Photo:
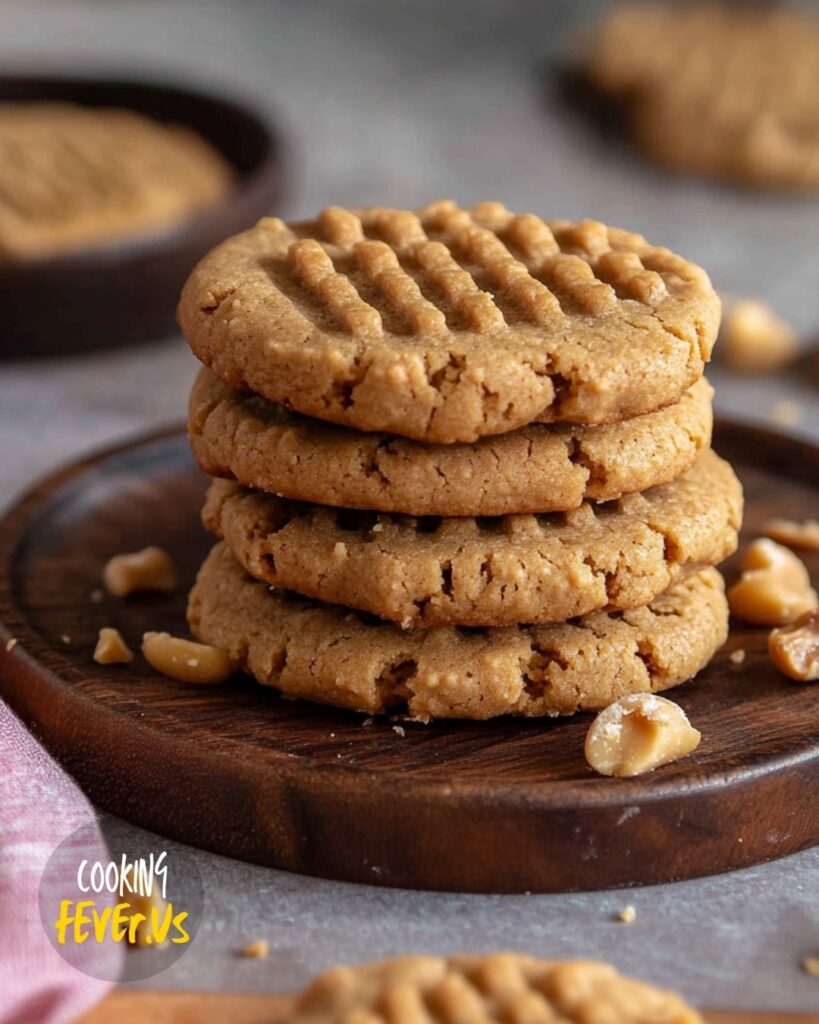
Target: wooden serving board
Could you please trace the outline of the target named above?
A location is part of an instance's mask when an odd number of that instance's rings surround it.
[[[819,685],[798,685],[777,674],[766,657],[766,630],[738,627],[708,669],[673,694],[704,735],[695,755],[641,778],[619,781],[596,776],[585,765],[582,746],[589,716],[566,720],[407,724],[401,737],[387,720],[366,727],[361,716],[282,698],[242,676],[214,689],[182,685],[158,676],[138,657],[131,666],[100,667],[90,659],[99,626],[115,625],[136,648],[144,630],[184,630],[185,593],[91,602],[107,557],[153,543],[172,551],[187,588],[210,542],[197,521],[206,482],[192,465],[181,430],[135,441],[71,466],[38,485],[0,523],[0,694],[19,712],[98,804],[148,829],[228,855],[307,874],[381,885],[461,891],[548,891],[590,889],[669,881],[738,868],[788,853],[819,841]],[[715,446],[737,466],[748,493],[747,538],[772,514],[801,518],[819,512],[819,449],[767,432],[723,423]],[[732,665],[727,654],[740,646],[748,652],[744,665]],[[819,580],[819,554],[807,559]]]

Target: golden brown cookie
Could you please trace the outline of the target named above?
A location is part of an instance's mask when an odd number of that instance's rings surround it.
[[[502,952],[454,956],[398,956],[383,962],[352,967],[338,967],[317,978],[298,997],[290,1024],[349,1024],[353,1021],[375,1024],[573,1024],[702,1024],[702,1018],[677,995],[622,976],[609,965],[586,961],[546,961],[517,953]]]
[[[222,156],[198,134],[180,126],[164,124],[128,110],[82,107],[69,104],[31,103],[0,103],[0,260],[29,260],[164,228],[217,201],[227,191],[233,174]]]
[[[204,562],[189,599],[188,620],[196,638],[221,649],[262,684],[273,686],[287,695],[373,714],[391,711],[424,721],[436,718],[486,719],[506,714],[534,717],[596,710],[629,693],[665,690],[690,678],[705,666],[727,637],[728,612],[721,575],[710,567],[677,582],[648,606],[617,613],[598,612],[565,624],[484,629],[449,627],[406,632],[368,616],[275,590],[245,574],[224,543],[219,543]]]
[[[793,11],[714,4],[633,4],[620,7],[604,22],[587,60],[591,81],[604,92],[623,102],[629,112],[636,140],[649,156],[670,167],[750,184],[807,187],[819,187],[819,20]]]
[[[604,501],[670,481],[688,468],[699,453],[711,444],[713,388],[702,378],[674,406],[615,424],[592,427],[532,424],[517,431],[468,444],[429,445],[390,435],[354,431],[292,413],[252,394],[237,392],[203,368],[194,384],[190,397],[188,427],[191,446],[200,468],[209,475],[237,480],[247,486],[291,498],[327,505],[420,515],[500,515],[510,513],[562,511],[577,507],[585,499]]]
[[[702,1024],[702,1017],[674,994],[622,976],[609,964],[587,961],[549,961],[519,954],[500,953],[443,957],[408,956],[352,967],[338,967],[320,976],[299,996],[289,1024],[407,1024],[604,1024]]]
[[[729,465],[708,449],[688,471],[669,484],[604,505],[585,504],[568,513],[477,518],[407,517],[300,504],[218,480],[211,485],[203,513],[204,526],[224,539],[244,569],[266,583],[313,598],[369,612],[406,628],[439,625],[496,626],[523,623],[561,622],[596,610],[621,610],[646,605],[684,572],[721,562],[735,551],[742,514],[742,488]]]
[[[314,221],[289,225],[271,218],[221,244],[200,262],[185,285],[178,312],[182,330],[197,357],[234,388],[246,388],[307,415],[363,430],[388,432],[434,443],[472,442],[481,436],[504,433],[538,419],[597,424],[636,416],[675,403],[700,376],[710,356],[719,321],[719,301],[703,269],[631,233],[596,222],[545,221],[531,214],[514,215],[499,203],[481,203],[469,212],[443,200],[416,212],[375,207],[355,212],[331,206]]]

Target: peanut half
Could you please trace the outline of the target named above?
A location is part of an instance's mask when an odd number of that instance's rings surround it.
[[[593,769],[603,775],[622,777],[636,776],[683,757],[692,752],[699,744],[702,735],[690,723],[682,708],[671,701],[650,693],[639,693],[620,698],[598,714],[589,728],[585,742],[585,758]]]
[[[138,552],[115,555],[108,561],[103,571],[103,580],[108,591],[116,597],[125,597],[132,593],[142,591],[171,592],[177,587],[177,573],[168,553],[164,549],[154,546],[150,546]]]
[[[727,592],[732,615],[755,625],[781,626],[793,622],[819,603],[816,591],[811,586],[807,569],[798,557],[786,548],[767,538],[760,538],[750,544],[741,558],[742,576]]]
[[[819,606],[806,613],[792,624],[772,630],[768,640],[769,655],[777,668],[788,677],[799,682],[813,681],[819,679]]]
[[[721,347],[722,357],[727,364],[737,370],[750,373],[764,373],[781,367],[792,361],[797,353],[796,336],[794,330],[786,323],[776,316],[766,304],[758,300],[746,299],[737,301],[729,307],[725,317]]]
[[[146,632],[143,637],[142,652],[145,658],[154,669],[164,675],[182,682],[202,684],[216,684],[226,681],[236,670],[236,666],[225,651],[208,645],[173,636],[165,632]]]

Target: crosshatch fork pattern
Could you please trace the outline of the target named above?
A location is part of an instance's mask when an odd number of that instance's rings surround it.
[[[470,213],[445,200],[430,205],[418,213],[380,208],[354,212],[333,206],[323,211],[314,224],[289,226],[275,217],[262,223],[289,239],[285,257],[267,267],[274,283],[291,295],[294,281],[307,295],[306,312],[317,302],[338,326],[357,338],[375,340],[388,333],[442,335],[465,329],[483,335],[515,323],[559,327],[561,321],[574,316],[600,318],[617,314],[631,301],[654,309],[675,290],[703,282],[701,270],[665,248],[650,246],[641,236],[594,221],[546,221],[532,214],[513,214],[498,202],[478,204]],[[320,237],[298,237],[300,228]]]
[[[699,379],[709,359],[719,324],[720,302],[704,270],[664,248],[652,246],[640,236],[589,219],[576,223],[511,212],[499,202],[479,203],[468,212],[446,199],[416,211],[375,207],[354,211],[330,206],[312,220],[290,224],[272,217],[221,244],[200,262],[184,287],[179,308],[180,325],[195,355],[230,387],[248,390],[301,413],[365,431],[384,431],[426,442],[450,444],[508,432],[533,421],[596,424],[616,422],[672,405]]]
[[[298,998],[293,1016],[295,1024],[490,1024],[495,1021],[516,1024],[578,1024],[604,1020],[612,1024],[696,1024],[703,1019],[675,995],[620,975],[611,965],[589,961],[552,962],[509,953],[442,958],[427,956],[403,957],[357,967],[338,967],[317,978]]]

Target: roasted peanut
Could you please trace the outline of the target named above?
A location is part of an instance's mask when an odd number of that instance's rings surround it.
[[[729,589],[728,598],[732,614],[747,622],[759,625],[780,626],[794,621],[817,604],[819,599],[810,584],[810,579],[806,568],[799,558],[786,548],[767,538],[759,538],[749,545],[741,559],[742,574],[738,582]]]
[[[254,958],[263,959],[268,957],[269,953],[269,944],[267,940],[263,939],[258,939],[247,943],[240,951],[241,956],[247,958]]]
[[[768,650],[773,663],[783,674],[796,681],[813,681],[819,679],[819,606],[806,613],[792,624],[772,630],[768,640]]]
[[[778,368],[788,363],[796,356],[797,349],[795,332],[789,325],[777,317],[766,304],[758,300],[738,300],[727,310],[724,323],[721,350],[725,362],[734,369],[751,373],[764,373]]]
[[[134,656],[117,629],[108,627],[102,627],[99,632],[99,637],[93,655],[94,661],[102,665],[131,663]]]
[[[815,956],[809,956],[804,958],[802,962],[803,971],[814,977],[819,977],[819,955]]]
[[[779,543],[793,549],[810,550],[819,550],[819,521],[810,519],[799,522],[782,518],[775,518],[768,521],[762,528],[762,533]]]
[[[671,701],[651,693],[638,693],[621,698],[599,713],[588,730],[585,742],[585,757],[590,766],[600,774],[622,777],[630,777],[644,773],[685,756],[694,750],[700,742],[701,734],[691,726],[683,710]]]
[[[235,672],[236,667],[225,651],[208,645],[173,636],[165,632],[147,632],[143,636],[142,652],[149,664],[160,673],[169,677],[183,682],[205,684],[215,684],[223,682]]]
[[[164,549],[154,546],[150,546],[140,551],[115,555],[109,560],[103,571],[103,580],[108,591],[115,596],[123,597],[138,591],[151,591],[170,592],[177,587],[177,576],[175,568],[168,554]]]

